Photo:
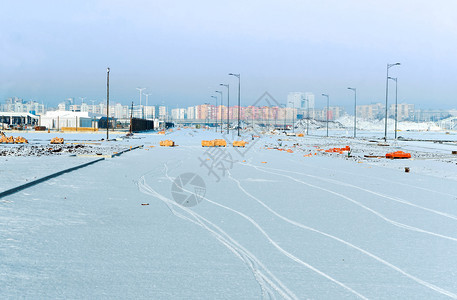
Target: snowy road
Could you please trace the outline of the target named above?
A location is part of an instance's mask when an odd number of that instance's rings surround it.
[[[179,144],[176,148],[152,147],[164,136],[146,135],[139,141],[146,147],[61,176],[0,200],[0,295],[4,298],[51,298],[256,299],[261,298],[310,299],[436,299],[457,298],[457,207],[456,160],[421,160],[391,161],[372,159],[349,159],[336,155],[305,155],[319,147],[352,145],[355,154],[375,147],[354,140],[313,138],[294,138],[282,143],[282,147],[293,149],[293,153],[264,149],[278,138],[266,136],[251,142],[249,150],[200,148],[200,140],[221,136],[203,131],[181,130],[166,136]],[[185,173],[196,174],[203,179],[206,191],[201,203],[192,207],[177,205],[172,194],[174,179]],[[419,150],[434,145],[403,142],[392,146]],[[189,184],[182,193],[196,193]],[[412,172],[404,173],[404,166],[410,167]]]

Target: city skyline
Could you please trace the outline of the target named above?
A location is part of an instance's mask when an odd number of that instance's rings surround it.
[[[0,24],[4,29],[0,36],[0,46],[4,54],[0,59],[0,100],[15,96],[47,103],[52,106],[69,97],[103,100],[106,96],[106,67],[110,66],[110,97],[126,105],[132,101],[139,102],[137,87],[145,87],[151,103],[186,106],[210,101],[220,83],[230,83],[232,99],[236,97],[236,79],[228,76],[229,71],[242,74],[241,89],[242,105],[250,105],[266,90],[285,103],[289,91],[312,91],[316,96],[316,106],[325,105],[321,93],[329,94],[334,103],[350,109],[353,96],[347,89],[348,85],[357,88],[359,99],[366,104],[385,100],[385,64],[400,62],[401,66],[391,69],[391,75],[398,78],[399,102],[414,103],[416,107],[449,109],[456,108],[457,89],[453,79],[457,77],[457,62],[454,54],[457,47],[457,22],[453,16],[457,3],[450,1],[408,1],[400,2],[341,1],[261,1],[233,1],[224,5],[208,1],[189,2],[143,1],[84,1],[63,3],[53,1],[5,3],[0,14]],[[389,104],[393,103],[393,87],[389,94]]]

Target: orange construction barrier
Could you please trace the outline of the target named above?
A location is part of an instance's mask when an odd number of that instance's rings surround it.
[[[16,144],[22,143],[23,144],[27,144],[28,142],[28,140],[24,138],[19,136],[20,137],[15,138],[14,141]]]
[[[64,143],[64,139],[62,138],[54,137],[56,138],[51,139],[51,142],[49,143],[54,144],[62,144]]]
[[[386,154],[386,158],[393,159],[406,159],[411,158],[411,154],[410,153],[406,153],[402,151],[395,151],[397,152],[388,153]]]
[[[327,150],[325,150],[325,152],[332,153],[337,153],[341,154],[345,151],[349,151],[351,150],[349,146],[347,146],[343,148],[331,148]],[[323,150],[317,149],[318,151],[322,151]]]
[[[174,141],[170,140],[163,140],[165,141],[160,141],[159,145],[161,146],[168,147],[174,147],[175,145]]]
[[[297,134],[298,137],[304,137],[304,134],[302,133]]]

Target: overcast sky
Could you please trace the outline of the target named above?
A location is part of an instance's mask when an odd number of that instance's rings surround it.
[[[357,87],[359,104],[366,104],[385,100],[386,63],[400,62],[402,66],[390,68],[390,76],[398,77],[399,101],[413,103],[422,108],[457,108],[457,0],[424,1],[420,0],[310,0],[252,1],[248,0],[214,1],[133,0],[127,1],[106,0],[76,1],[12,1],[2,0],[0,6],[0,101],[12,96],[41,101],[53,106],[69,97],[100,101],[106,99],[106,67],[110,66],[110,100],[126,104],[132,101],[139,102],[137,87],[147,87],[146,93],[150,93],[149,104],[166,104],[172,107],[193,105],[213,101],[214,90],[219,89],[219,83],[230,83],[231,100],[236,100],[237,80],[227,73],[241,73],[242,105],[253,104],[263,92],[268,91],[280,102],[285,103],[288,91],[314,92],[317,106],[325,104],[321,93],[329,93],[331,105],[351,106],[354,94],[346,87]],[[389,101],[394,101],[394,94],[390,94]]]

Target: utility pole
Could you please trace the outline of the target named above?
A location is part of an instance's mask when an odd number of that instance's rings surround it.
[[[108,66],[107,71],[107,137],[106,139],[108,142],[109,138],[109,77],[110,69]]]

